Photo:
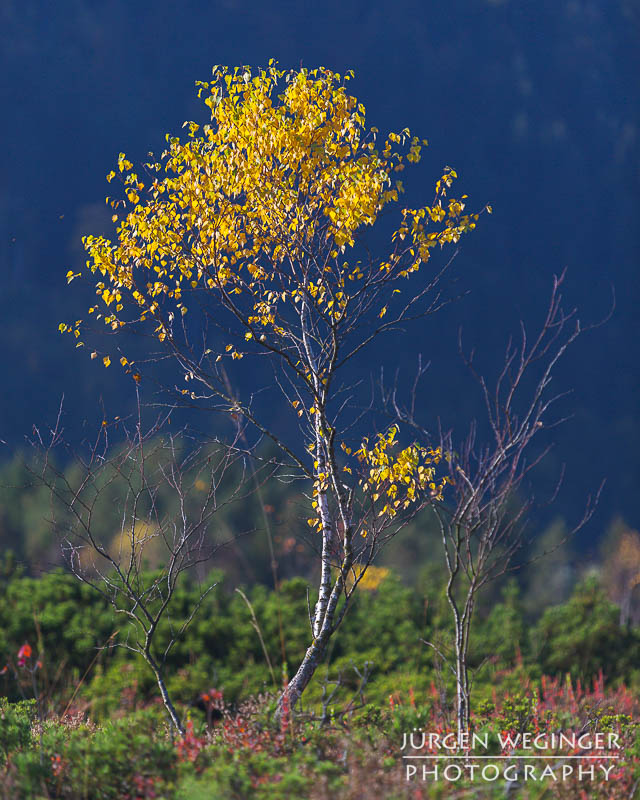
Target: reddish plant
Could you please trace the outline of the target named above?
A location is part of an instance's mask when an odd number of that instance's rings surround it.
[[[186,724],[186,730],[184,735],[178,740],[177,747],[178,760],[181,762],[195,762],[199,754],[203,749],[207,740],[203,737],[199,737],[195,734],[193,722],[190,718]]]
[[[18,653],[18,663],[17,661],[19,667],[25,667],[27,663],[28,659],[30,659],[32,655],[32,648],[26,641],[20,649]]]

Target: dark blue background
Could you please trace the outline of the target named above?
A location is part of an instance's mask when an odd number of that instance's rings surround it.
[[[557,387],[575,389],[568,407],[575,417],[556,434],[555,462],[566,461],[568,478],[558,509],[569,518],[578,517],[584,497],[606,476],[608,482],[590,538],[618,513],[637,526],[639,463],[637,293],[639,244],[640,124],[638,110],[640,15],[638,0],[450,0],[443,2],[348,0],[324,2],[127,2],[4,0],[0,8],[0,61],[3,146],[0,179],[0,245],[3,391],[0,401],[0,437],[8,441],[7,455],[35,423],[51,420],[64,391],[69,421],[91,416],[101,395],[114,406],[124,390],[117,369],[105,370],[56,332],[58,321],[83,317],[89,296],[66,288],[64,274],[84,262],[79,236],[108,229],[104,178],[121,150],[136,160],[162,148],[165,132],[179,133],[183,120],[204,118],[192,84],[209,76],[213,63],[263,65],[273,56],[284,66],[322,66],[357,72],[350,88],[367,107],[369,122],[384,131],[408,126],[431,143],[419,168],[405,175],[409,202],[430,197],[433,182],[446,163],[458,170],[461,186],[477,206],[491,202],[494,212],[465,243],[454,267],[460,286],[471,294],[429,322],[422,347],[407,347],[401,366],[410,371],[416,348],[433,358],[433,377],[425,383],[425,411],[431,415],[446,410],[449,422],[462,424],[479,409],[454,355],[458,324],[489,364],[498,362],[507,333],[523,318],[532,323],[544,310],[552,274],[568,268],[566,295],[587,323],[607,314],[612,283],[618,296],[615,314],[607,325],[583,338],[562,364]],[[372,363],[396,357],[392,341],[386,353],[371,354]]]

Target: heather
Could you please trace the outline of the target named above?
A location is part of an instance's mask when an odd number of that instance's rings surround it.
[[[118,644],[122,625],[95,593],[61,571],[31,578],[5,565],[0,611],[0,649],[4,660],[0,733],[4,797],[207,798],[472,797],[480,785],[485,796],[503,797],[506,780],[407,780],[405,754],[432,751],[403,749],[404,736],[422,731],[443,736],[455,729],[455,686],[453,676],[423,640],[443,641],[449,632],[431,581],[409,586],[394,572],[380,567],[348,615],[331,652],[296,710],[274,716],[278,695],[287,679],[288,663],[300,658],[305,642],[307,592],[301,578],[283,581],[277,593],[262,585],[246,587],[246,601],[218,576],[217,587],[175,651],[167,668],[168,684],[187,726],[183,737],[172,730],[151,674],[139,658]],[[489,754],[500,753],[500,735],[613,732],[620,737],[620,756],[606,783],[599,772],[594,779],[530,780],[519,785],[522,797],[630,797],[640,773],[637,744],[639,631],[632,625],[619,627],[619,609],[609,598],[601,580],[589,576],[577,584],[566,602],[547,607],[536,619],[525,611],[527,597],[513,580],[480,614],[471,649],[474,678],[471,731],[487,740]],[[198,586],[187,584],[177,596],[173,624],[187,611]],[[286,624],[284,663],[277,623],[278,609]],[[565,763],[566,748],[555,748],[557,770]]]

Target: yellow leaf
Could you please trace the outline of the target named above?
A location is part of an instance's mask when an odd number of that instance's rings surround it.
[[[111,360],[109,356],[105,356],[104,358],[103,356],[103,362],[105,367],[109,367]]]

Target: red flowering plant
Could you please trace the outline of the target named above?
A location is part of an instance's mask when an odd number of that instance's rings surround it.
[[[212,728],[213,720],[214,718],[221,717],[224,710],[224,703],[223,692],[214,688],[212,688],[207,691],[200,694],[200,699],[204,705],[207,718],[207,724],[208,728]]]
[[[27,661],[31,658],[32,654],[32,650],[31,646],[27,643],[23,644],[18,653],[18,667],[24,667],[27,665]]]
[[[25,642],[20,648],[17,654],[16,664],[14,665],[12,661],[8,661],[0,671],[0,675],[6,675],[12,673],[23,699],[27,699],[25,692],[25,685],[30,683],[33,690],[34,697],[40,706],[40,695],[37,684],[36,673],[41,670],[43,665],[41,660],[32,660],[33,654],[33,649],[29,643]]]
[[[11,671],[14,676],[17,686],[23,700],[27,699],[25,688],[30,683],[37,710],[39,726],[40,747],[42,751],[42,737],[44,721],[43,696],[38,687],[37,673],[41,670],[43,665],[40,659],[32,660],[33,652],[31,645],[25,641],[18,651],[16,667],[10,661],[0,671],[0,675],[6,675]]]

